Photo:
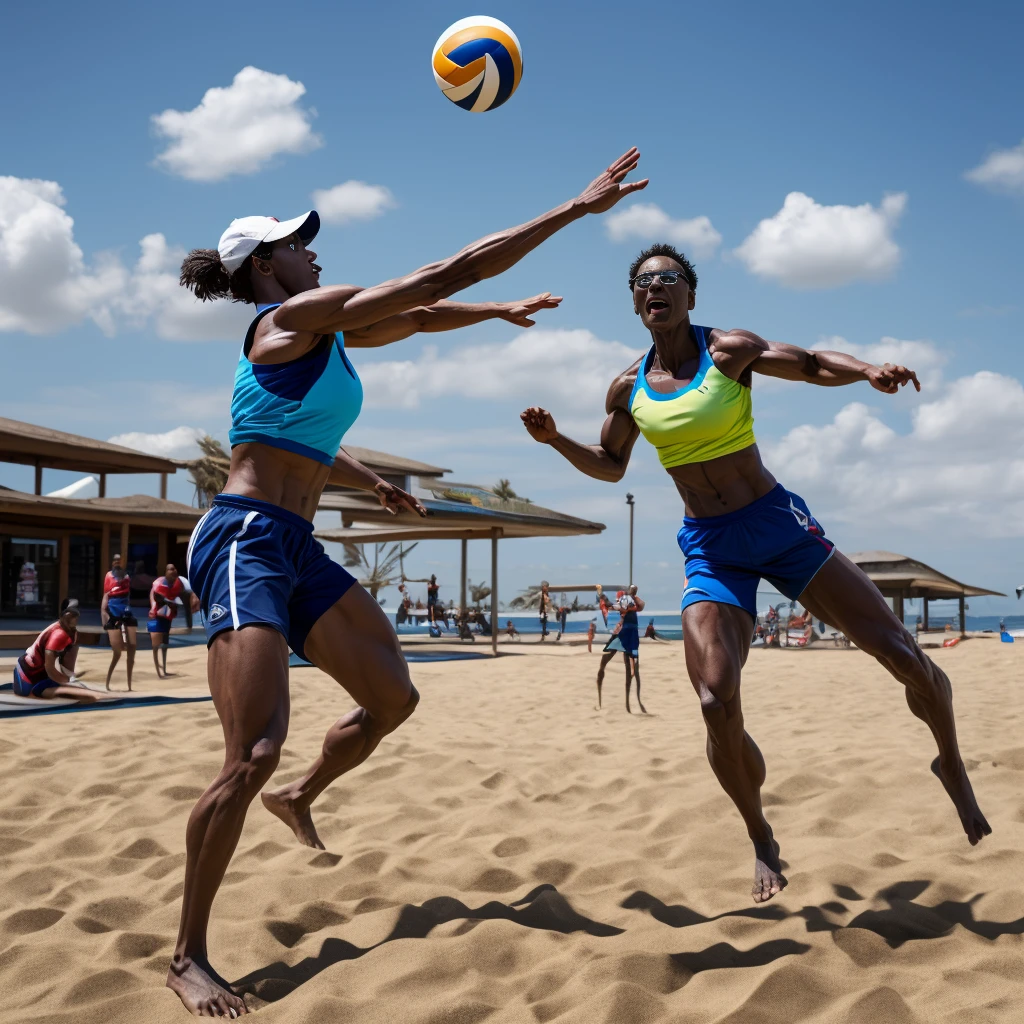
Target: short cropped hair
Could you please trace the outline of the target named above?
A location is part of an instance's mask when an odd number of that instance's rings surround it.
[[[689,283],[691,290],[696,290],[697,284],[697,276],[693,265],[684,255],[669,243],[655,243],[640,252],[630,266],[629,273],[629,289],[633,290],[633,281],[644,262],[654,257],[660,256],[670,258],[678,263]]]

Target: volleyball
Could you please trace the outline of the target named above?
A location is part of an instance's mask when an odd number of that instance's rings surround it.
[[[522,51],[516,34],[500,20],[484,16],[463,18],[449,27],[438,40],[432,53],[432,66],[436,82],[446,97],[461,108],[474,112],[482,112],[498,108],[514,93],[522,78]]]

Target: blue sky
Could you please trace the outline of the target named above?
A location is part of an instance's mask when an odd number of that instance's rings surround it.
[[[0,70],[6,96],[0,208],[0,346],[5,383],[2,414],[104,438],[200,427],[226,440],[228,399],[244,309],[192,311],[174,294],[172,271],[178,250],[215,244],[230,218],[256,212],[288,217],[310,208],[312,192],[359,180],[391,197],[345,223],[326,224],[316,243],[326,280],[372,284],[454,251],[477,236],[525,220],[573,196],[617,154],[636,143],[651,184],[625,219],[591,218],[571,226],[506,275],[470,290],[470,299],[515,299],[548,289],[566,299],[529,334],[500,322],[354,355],[367,383],[368,404],[349,440],[451,467],[453,478],[489,484],[500,475],[538,502],[609,524],[602,538],[506,544],[501,588],[506,595],[540,578],[618,581],[625,571],[625,491],[638,495],[637,580],[655,606],[674,607],[682,579],[674,537],[682,505],[643,444],[621,485],[591,482],[524,436],[517,414],[527,403],[543,401],[566,430],[596,440],[605,378],[646,343],[622,282],[634,251],[668,232],[702,242],[696,323],[747,329],[802,345],[828,344],[918,363],[929,384],[920,396],[754,382],[757,429],[766,463],[787,486],[803,494],[842,548],[906,551],[970,582],[1004,591],[1024,581],[1024,403],[1019,356],[1024,304],[1020,293],[1024,184],[1020,4],[889,4],[651,5],[496,3],[483,12],[508,22],[523,43],[525,71],[520,89],[500,110],[474,116],[448,103],[433,84],[428,58],[440,30],[477,9],[459,4],[246,5],[22,4],[4,19],[12,47]],[[231,93],[250,105],[277,155],[242,156],[216,124],[182,141],[177,162],[152,118],[166,111],[194,112],[210,88],[227,89],[244,67],[256,67],[293,136],[269,131],[252,91]],[[455,581],[455,544],[418,548],[415,568]],[[25,470],[0,465],[0,484],[31,487]],[[1012,599],[972,602],[973,611],[1017,610]],[[471,557],[471,577],[489,574],[483,545]],[[124,492],[152,488],[153,481],[128,478],[113,484]],[[170,496],[190,500],[181,473]],[[73,478],[52,472],[47,490]]]

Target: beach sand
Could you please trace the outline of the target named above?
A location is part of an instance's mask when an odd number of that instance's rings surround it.
[[[979,639],[933,654],[952,677],[963,752],[994,833],[973,850],[929,765],[935,751],[928,729],[908,712],[900,686],[856,650],[752,651],[744,680],[746,723],[768,761],[765,803],[781,845],[790,887],[761,908],[749,900],[753,858],[740,819],[706,765],[700,708],[684,674],[682,645],[643,645],[645,716],[624,714],[620,666],[609,669],[603,712],[594,711],[596,655],[580,647],[508,645],[501,659],[412,665],[422,699],[417,713],[360,768],[331,787],[313,809],[328,853],[304,849],[256,800],[213,912],[210,957],[226,978],[241,982],[260,1021],[363,1024],[508,1024],[512,1022],[729,1024],[1003,1022],[1021,1020],[1024,997],[1024,742],[1020,695],[1022,647]],[[187,1015],[163,983],[178,924],[186,816],[222,762],[221,730],[211,703],[0,720],[0,1021],[180,1023]],[[352,702],[315,669],[294,669],[291,732],[275,784],[295,777],[317,751],[327,725]],[[147,651],[139,655],[138,687],[194,692],[205,680],[205,651],[171,650],[175,680],[157,685]],[[83,651],[79,665],[101,682],[109,653]]]

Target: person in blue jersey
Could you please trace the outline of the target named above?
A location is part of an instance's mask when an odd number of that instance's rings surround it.
[[[625,700],[627,713],[631,714],[630,697],[632,679],[635,675],[637,702],[643,715],[647,713],[641,701],[641,683],[639,669],[639,644],[638,613],[644,610],[645,602],[638,595],[638,587],[632,583],[624,594],[618,598],[614,607],[620,612],[620,621],[604,648],[597,676],[598,709],[602,708],[602,691],[606,667],[618,652],[622,654],[625,667]]]
[[[247,1012],[245,1004],[209,964],[206,933],[211,906],[237,842],[249,804],[274,774],[289,725],[288,648],[318,666],[344,687],[359,706],[330,726],[318,757],[300,778],[263,795],[263,803],[307,846],[323,849],[310,812],[312,802],[331,782],[363,762],[383,738],[410,716],[418,700],[394,630],[376,601],[330,558],[313,536],[312,518],[327,482],[373,491],[388,510],[426,513],[413,496],[375,475],[339,448],[360,410],[363,389],[346,350],[389,344],[418,332],[445,331],[497,318],[528,328],[533,313],[559,303],[547,293],[521,302],[476,304],[445,301],[450,295],[509,268],[555,232],[587,214],[604,212],[647,183],[623,180],[637,166],[638,150],[631,149],[594,180],[579,196],[528,223],[482,238],[450,257],[367,289],[354,285],[319,286],[320,268],[310,247],[320,224],[315,211],[282,223],[266,216],[236,219],[223,234],[216,250],[192,250],[182,265],[181,282],[200,299],[231,298],[257,307],[240,352],[231,407],[231,464],[225,488],[196,527],[189,544],[187,574],[201,605],[207,629],[209,686],[225,733],[225,765],[190,814],[186,837],[186,865],[180,930],[166,982],[193,1015],[232,1016]]]
[[[549,411],[533,406],[521,415],[532,438],[550,445],[581,472],[600,480],[621,481],[640,433],[653,445],[684,503],[685,515],[677,540],[685,558],[686,583],[681,602],[686,668],[700,701],[708,735],[707,752],[713,771],[742,816],[756,854],[752,896],[757,903],[773,898],[786,884],[774,834],[764,814],[760,795],[766,771],[762,754],[745,729],[740,697],[740,677],[756,619],[756,591],[762,577],[818,618],[840,629],[903,684],[909,708],[932,732],[940,753],[931,766],[953,803],[972,846],[992,831],[979,807],[958,748],[950,682],[943,671],[927,657],[866,575],[833,547],[801,497],[785,490],[763,465],[754,436],[751,391],[753,373],[830,387],[864,382],[890,396],[909,383],[920,389],[915,372],[900,365],[874,366],[841,352],[813,351],[766,340],[747,330],[718,330],[691,324],[697,281],[693,265],[671,245],[657,244],[641,252],[630,268],[629,287],[634,312],[651,335],[651,348],[612,382],[606,401],[607,416],[598,444],[585,445],[560,434]]]

